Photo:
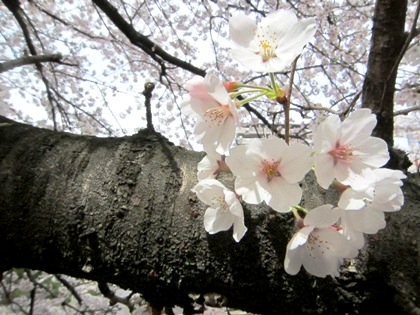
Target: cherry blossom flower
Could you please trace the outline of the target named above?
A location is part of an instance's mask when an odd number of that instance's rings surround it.
[[[224,185],[215,179],[206,179],[199,182],[192,190],[202,202],[209,206],[206,211],[204,217],[204,226],[206,231],[211,234],[214,234],[219,232],[228,230],[233,224],[233,237],[237,243],[242,239],[247,230],[244,224],[244,216],[242,206],[235,193],[226,188]]]
[[[235,191],[242,197],[245,202],[252,204],[258,204],[264,201],[275,210],[279,212],[286,212],[290,211],[290,207],[299,203],[302,195],[302,191],[298,183],[310,169],[312,165],[312,161],[310,155],[310,148],[305,145],[296,143],[288,146],[284,140],[274,137],[263,139],[253,139],[249,144],[236,147],[230,150],[230,155],[226,157],[226,162],[232,172],[236,176],[235,183]]]
[[[389,155],[387,145],[385,141],[379,138],[371,137],[372,131],[376,124],[376,116],[368,109],[359,109],[350,114],[342,123],[337,115],[327,117],[318,127],[314,134],[314,147],[315,153],[314,158],[315,172],[319,185],[324,188],[328,188],[335,178],[340,182],[346,185],[351,185],[351,180],[358,176],[364,169],[371,168],[378,168],[384,165],[389,159]]]
[[[353,258],[357,256],[358,251],[354,244],[346,239],[334,226],[339,218],[338,214],[334,212],[332,205],[323,205],[312,210],[306,215],[303,221],[303,225],[288,243],[284,264],[285,271],[292,275],[297,274],[303,265],[306,271],[313,275],[320,277],[325,277],[329,275],[334,277],[339,275],[338,269],[342,263],[344,258]]]
[[[314,35],[316,31],[315,19],[305,19],[298,21],[296,16],[293,12],[285,10],[280,10],[271,13],[264,18],[258,26],[254,22],[252,19],[242,13],[233,16],[229,21],[229,26],[230,36],[234,43],[240,47],[231,50],[232,57],[254,71],[261,72],[279,72],[286,69],[302,51],[304,47]]]
[[[181,108],[184,114],[197,118],[195,130],[195,135],[206,151],[214,150],[221,154],[227,153],[235,137],[236,127],[238,120],[237,109],[223,84],[215,74],[210,73],[204,78],[197,76],[187,82],[185,87],[189,92],[189,96],[187,100],[182,103]]]
[[[225,171],[229,170],[225,162],[225,156],[220,154],[215,151],[209,151],[205,157],[198,163],[197,168],[198,172],[197,173],[197,179],[200,181],[206,179],[212,178],[216,178],[221,171]]]
[[[358,185],[358,190],[349,188],[343,192],[338,203],[338,207],[336,210],[339,214],[341,218],[341,223],[344,229],[344,234],[351,240],[352,234],[359,233],[373,234],[378,232],[378,230],[385,228],[386,224],[384,212],[394,212],[400,210],[404,202],[404,197],[401,188],[403,184],[402,179],[407,178],[401,171],[383,168],[377,169],[364,171],[361,175],[366,177],[366,182],[364,187]]]

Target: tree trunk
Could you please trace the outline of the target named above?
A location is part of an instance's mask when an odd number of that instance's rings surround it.
[[[386,311],[396,314],[418,314],[420,270],[420,246],[419,177],[409,177],[404,186],[406,201],[402,211],[390,214],[387,228],[369,238],[359,257],[343,267],[340,278],[315,278],[302,271],[296,276],[290,276],[283,271],[283,263],[286,245],[295,229],[292,215],[272,213],[266,206],[244,206],[245,222],[249,230],[239,244],[233,240],[231,231],[210,235],[204,231],[203,216],[206,206],[200,203],[190,190],[196,183],[196,165],[204,155],[175,146],[159,134],[144,130],[130,137],[114,138],[100,138],[59,133],[22,124],[0,117],[0,268],[23,267],[113,283],[140,293],[156,307],[178,304],[187,310],[191,302],[188,293],[218,293],[227,298],[228,306],[263,314],[299,314],[306,313],[329,314],[371,314],[375,312]],[[311,174],[303,181],[304,195],[303,206],[311,207],[333,200],[336,196],[317,187]]]
[[[404,45],[407,35],[404,31],[407,6],[407,0],[377,0],[373,20],[373,25],[371,43],[365,79],[363,87],[362,100],[362,106],[370,109],[376,114],[378,123],[374,131],[374,135],[383,139],[387,142],[389,147],[393,148],[394,113],[394,96],[397,71],[400,59],[400,54]],[[395,158],[392,154],[391,159]]]

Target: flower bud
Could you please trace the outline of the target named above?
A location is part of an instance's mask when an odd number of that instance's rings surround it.
[[[235,90],[238,89],[238,83],[234,81],[226,81],[228,82],[223,82],[223,84],[227,91],[230,92]]]

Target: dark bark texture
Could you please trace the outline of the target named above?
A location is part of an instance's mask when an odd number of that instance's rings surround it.
[[[146,130],[130,137],[116,138],[100,138],[59,133],[14,122],[5,118],[0,119],[0,268],[23,267],[113,283],[140,293],[156,307],[178,304],[188,310],[190,303],[189,293],[218,293],[226,297],[229,306],[263,314],[372,314],[383,310],[396,314],[419,314],[420,250],[419,176],[410,176],[404,186],[406,201],[402,211],[390,214],[387,228],[367,239],[367,245],[358,258],[344,265],[340,278],[315,278],[302,271],[295,277],[284,273],[283,266],[286,245],[295,228],[292,215],[271,213],[266,206],[245,206],[246,224],[249,230],[239,244],[234,241],[230,231],[209,235],[204,231],[203,216],[206,206],[200,203],[190,190],[196,183],[196,164],[204,155],[175,146],[159,134]],[[310,207],[335,200],[334,194],[317,187],[312,176],[308,175],[303,184],[305,206]]]
[[[365,79],[363,87],[362,100],[362,106],[370,109],[376,114],[378,123],[374,131],[374,135],[385,140],[391,149],[393,146],[393,138],[394,122],[393,118],[395,85],[400,54],[404,45],[407,35],[404,31],[407,6],[407,0],[377,0],[375,6],[371,43]],[[394,156],[391,151],[391,160]]]

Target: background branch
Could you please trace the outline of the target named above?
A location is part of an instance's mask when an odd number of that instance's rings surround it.
[[[0,64],[0,73],[8,71],[12,69],[30,64],[36,64],[44,62],[60,62],[63,57],[61,54],[51,54],[49,55],[43,55],[27,56],[8,61],[1,63]]]

